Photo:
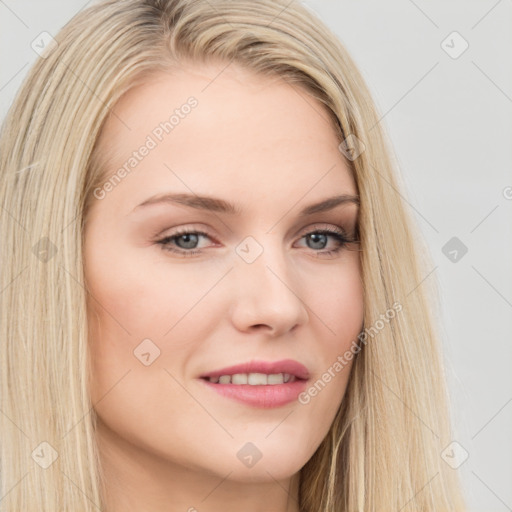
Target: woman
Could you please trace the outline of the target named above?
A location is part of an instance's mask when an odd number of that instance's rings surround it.
[[[47,46],[26,79],[3,125],[0,142],[2,217],[1,427],[2,511],[143,510],[392,511],[463,511],[457,476],[440,454],[452,442],[438,339],[431,312],[436,290],[427,290],[427,264],[397,190],[399,186],[374,105],[359,72],[341,44],[316,17],[296,3],[270,1],[110,0],[91,6],[72,19]]]

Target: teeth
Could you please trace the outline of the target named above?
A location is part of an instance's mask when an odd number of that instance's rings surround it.
[[[248,384],[253,385],[267,385],[268,381],[267,376],[266,374],[258,373],[251,373],[249,374],[248,375]]]
[[[284,375],[282,374],[272,374],[267,376],[267,383],[272,385],[275,384],[280,384],[284,383]]]
[[[231,378],[231,383],[236,384],[247,384],[248,380],[248,378],[247,374],[233,374]]]
[[[213,383],[226,384],[233,384],[238,385],[242,384],[255,385],[273,385],[296,381],[296,377],[286,373],[273,374],[253,373],[248,374],[243,374],[225,375],[218,377],[209,377],[208,380]]]

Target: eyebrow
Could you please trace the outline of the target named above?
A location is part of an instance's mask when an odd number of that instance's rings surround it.
[[[239,206],[219,198],[181,193],[169,193],[152,196],[134,208],[134,211],[142,207],[163,203],[172,204],[179,204],[195,209],[228,214],[233,215],[240,215],[242,211]],[[355,204],[359,207],[359,195],[342,194],[341,195],[333,196],[316,203],[308,205],[299,212],[299,216],[303,217],[317,213],[328,211],[340,205],[350,203]]]

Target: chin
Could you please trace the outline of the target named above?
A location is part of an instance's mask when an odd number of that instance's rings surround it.
[[[308,460],[307,456],[302,457],[298,457],[297,453],[292,455],[288,453],[284,452],[265,457],[263,454],[262,458],[251,467],[246,467],[241,463],[236,466],[236,469],[231,468],[232,472],[229,479],[243,483],[263,483],[271,481],[288,479],[298,473]]]

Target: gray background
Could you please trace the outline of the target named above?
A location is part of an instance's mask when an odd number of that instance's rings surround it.
[[[390,135],[399,164],[407,203],[428,244],[434,264],[426,278],[438,278],[442,295],[442,333],[455,423],[458,461],[467,452],[469,456],[459,467],[471,511],[512,511],[512,351],[510,334],[512,330],[512,176],[511,170],[512,124],[512,0],[453,1],[387,0],[309,0],[305,3],[328,24],[346,46],[364,75],[383,118],[381,123]],[[0,114],[3,118],[24,76],[37,56],[30,46],[42,30],[54,34],[76,13],[88,4],[83,0],[36,1],[18,0],[0,0]],[[454,59],[463,42],[452,34],[455,30],[470,46]],[[461,243],[467,247],[467,253],[461,256]],[[444,247],[454,236],[456,245]]]

